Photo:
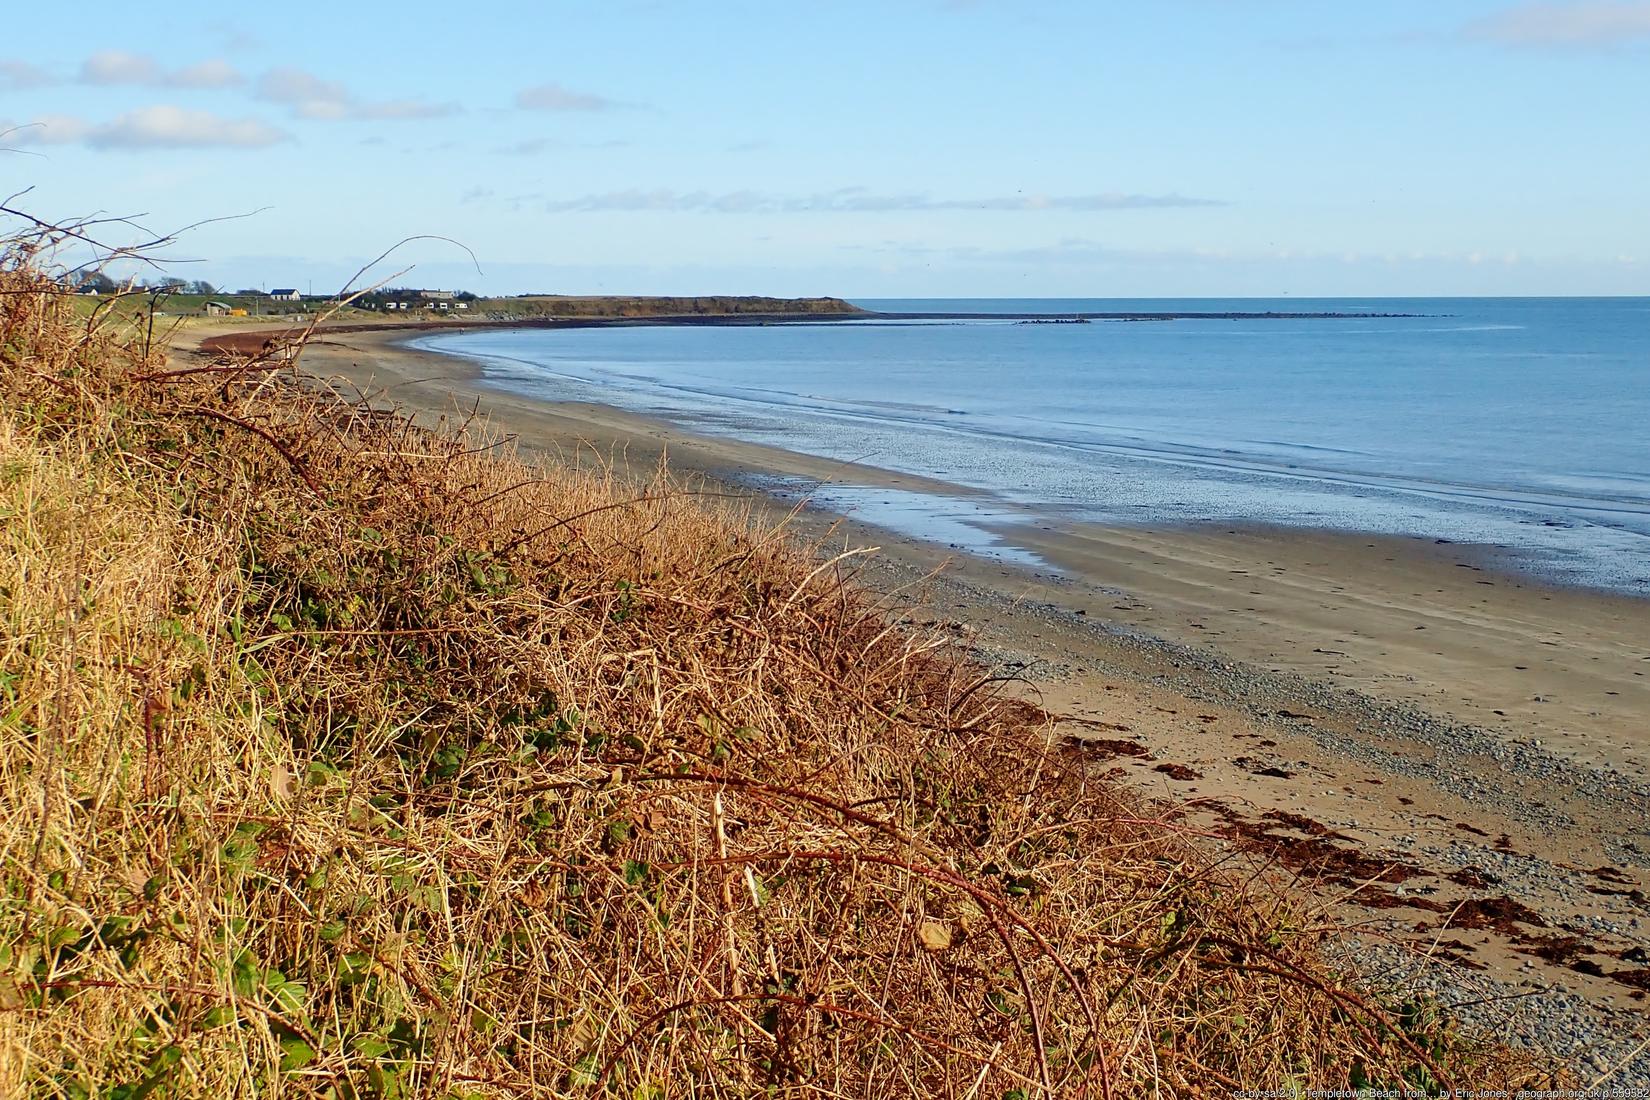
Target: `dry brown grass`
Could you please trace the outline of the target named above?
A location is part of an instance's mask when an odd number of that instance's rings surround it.
[[[470,435],[421,433],[258,363],[183,375],[118,332],[74,321],[55,287],[14,249],[0,272],[0,863],[0,1096],[769,1096],[1102,1097],[1226,1095],[1232,1087],[1389,1083],[1522,1084],[1538,1079],[1494,1050],[1468,1048],[1422,1007],[1368,1004],[1324,968],[1295,900],[1178,832],[1170,811],[1141,804],[1094,780],[1042,720],[929,638],[893,629],[839,560],[823,563],[726,501],[695,496],[663,476],[642,491],[613,478],[526,466]]]

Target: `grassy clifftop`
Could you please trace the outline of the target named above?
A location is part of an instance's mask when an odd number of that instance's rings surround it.
[[[55,286],[13,253],[0,275],[0,1096],[23,1097],[800,1096],[1094,1097],[1223,1095],[1230,1087],[1534,1081],[1497,1051],[1463,1046],[1428,1005],[1367,1002],[1319,961],[1331,929],[1243,862],[1220,858],[1183,836],[1171,812],[1123,798],[1048,734],[1045,720],[930,638],[899,632],[838,559],[824,563],[728,503],[661,478],[649,486],[516,462],[472,435],[421,432],[256,361],[176,366],[129,334],[76,321]]]

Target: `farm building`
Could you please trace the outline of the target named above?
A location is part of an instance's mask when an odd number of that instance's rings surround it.
[[[207,301],[203,306],[203,312],[209,316],[224,316],[229,314],[232,307],[227,303],[219,301]]]
[[[301,293],[296,288],[279,288],[271,291],[269,296],[272,300],[283,301],[300,301],[302,297]]]

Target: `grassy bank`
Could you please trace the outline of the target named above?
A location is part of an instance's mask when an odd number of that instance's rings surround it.
[[[740,504],[660,478],[650,485],[522,464],[474,433],[433,434],[342,400],[283,366],[170,360],[133,332],[78,321],[59,291],[14,250],[0,271],[0,808],[0,1096],[935,1096],[1224,1096],[1231,1087],[1526,1084],[1546,1079],[1495,1049],[1463,1043],[1431,1005],[1366,1000],[1319,958],[1335,927],[1248,862],[1183,835],[1171,810],[1122,796],[1025,706],[934,638],[901,632],[851,578],[852,557],[827,560],[752,522]]]

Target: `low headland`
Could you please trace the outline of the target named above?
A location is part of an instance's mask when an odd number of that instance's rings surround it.
[[[1474,1025],[1456,996],[1347,949],[1362,918],[1340,903],[1368,886],[1395,900],[1430,876],[1373,853],[1335,855],[1346,834],[1288,809],[1260,813],[1261,827],[1219,826],[1209,799],[1179,796],[1186,748],[1253,740],[1258,761],[1290,727],[1314,785],[1362,783],[1336,757],[1335,700],[1314,697],[1261,719],[1243,709],[1247,671],[1199,668],[1204,652],[1093,626],[1089,609],[1040,600],[1023,579],[987,583],[982,562],[934,576],[932,546],[865,554],[860,531],[739,488],[736,466],[824,475],[816,460],[668,434],[663,426],[586,406],[550,406],[483,390],[464,362],[398,346],[408,332],[328,330],[301,343],[198,326],[169,349],[123,318],[79,318],[59,286],[15,253],[0,268],[0,564],[3,856],[8,887],[0,938],[0,1093],[23,1095],[527,1095],[1192,1096],[1249,1088],[1521,1088],[1592,1084],[1619,1035],[1579,1052]],[[1537,934],[1550,955],[1579,951],[1494,892],[1450,910],[1459,927]],[[1393,966],[1421,966],[1429,952],[1379,928]],[[1145,545],[1165,563],[1166,585],[1196,586],[1186,560]],[[1143,759],[1163,783],[1146,792],[1127,766]]]
[[[164,300],[169,326],[176,332],[209,331],[207,351],[257,354],[272,336],[291,342],[318,325],[332,335],[387,329],[405,331],[453,331],[481,328],[569,328],[647,325],[678,326],[733,326],[831,322],[888,323],[988,320],[1046,324],[1196,320],[1281,320],[1407,317],[1411,314],[1322,311],[1116,311],[1060,313],[1008,313],[871,311],[834,297],[780,298],[757,296],[527,296],[469,301],[464,311],[423,309],[411,314],[386,313],[335,300],[315,300],[289,312],[276,312],[263,302],[263,312],[247,314],[232,320],[202,314],[209,301],[223,306],[240,299],[217,300],[197,295],[171,295]],[[284,322],[283,327],[271,329],[271,322]]]

